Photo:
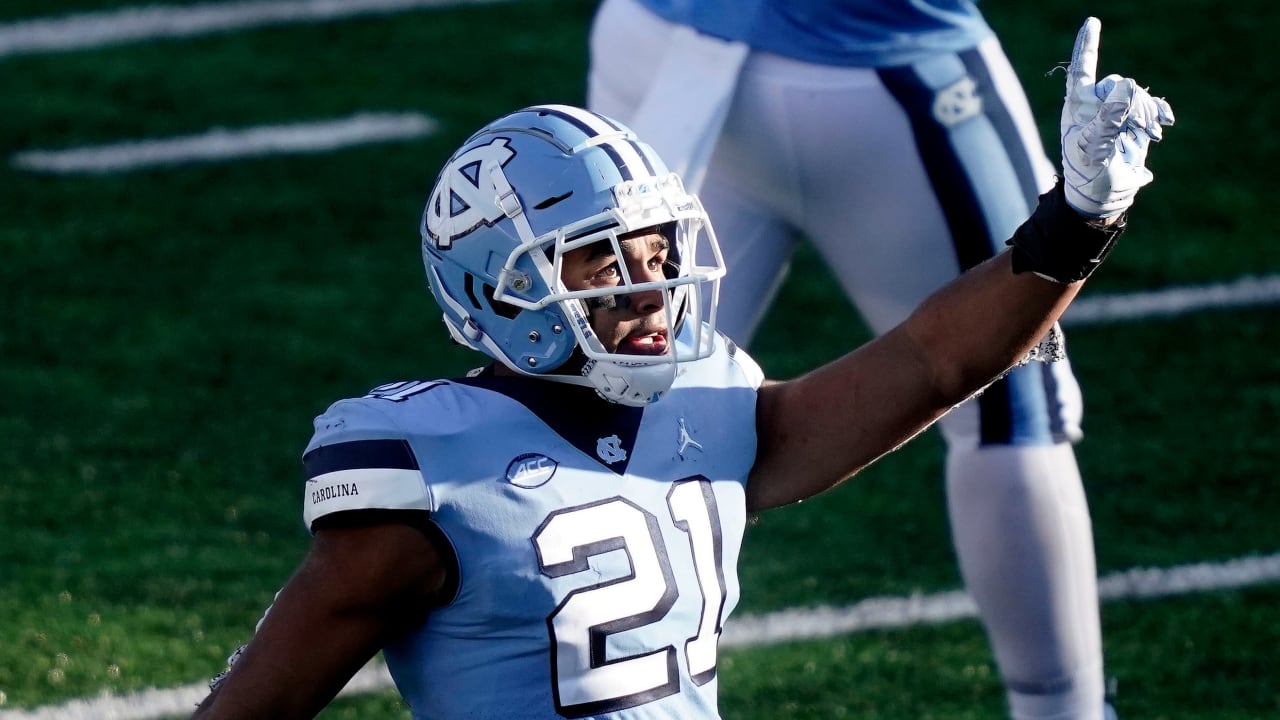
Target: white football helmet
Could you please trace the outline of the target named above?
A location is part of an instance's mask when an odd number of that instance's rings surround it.
[[[577,107],[551,105],[526,108],[498,119],[471,136],[447,161],[431,192],[421,222],[422,253],[431,291],[444,312],[444,320],[455,341],[484,353],[518,373],[592,387],[607,400],[640,407],[655,401],[672,386],[682,362],[704,358],[712,351],[718,283],[725,271],[722,256],[703,207],[651,148],[620,123]],[[663,280],[633,283],[623,262],[618,286],[569,291],[561,280],[562,257],[569,250],[604,241],[613,243],[616,256],[623,257],[618,236],[648,228],[660,228],[671,241]],[[668,352],[659,356],[608,352],[591,329],[587,299],[661,289],[670,337]],[[705,265],[696,262],[699,251],[711,261]]]

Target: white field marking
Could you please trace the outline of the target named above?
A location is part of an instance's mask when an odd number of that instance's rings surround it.
[[[116,10],[29,19],[0,25],[0,59],[10,56],[59,51],[72,51],[163,38],[175,38],[285,24],[326,22],[362,16],[391,14],[421,9],[493,3],[500,0],[251,0],[174,6],[155,5],[120,8]]]
[[[725,648],[761,647],[785,642],[827,638],[874,629],[897,629],[916,625],[935,624],[974,617],[977,609],[964,591],[950,591],[931,595],[871,598],[848,606],[796,608],[758,616],[743,616],[727,623],[720,645]],[[1202,563],[1162,568],[1136,568],[1099,578],[1099,596],[1103,601],[1151,599],[1249,587],[1280,581],[1280,553],[1241,558],[1219,563]],[[26,711],[0,711],[0,720],[154,720],[175,715],[186,715],[207,693],[206,683],[197,683],[176,688],[151,690],[118,696],[104,695]],[[349,696],[390,689],[394,685],[384,665],[377,661],[363,668],[340,693]]]
[[[117,696],[104,694],[99,697],[75,700],[56,706],[48,706],[27,711],[0,711],[0,720],[157,720],[172,716],[187,717],[209,693],[207,681],[174,688],[149,690]],[[384,664],[375,661],[362,669],[351,679],[342,692],[343,695],[364,694],[393,687],[393,682]]]
[[[721,647],[754,647],[791,641],[826,638],[874,629],[892,629],[925,624],[937,624],[976,616],[976,606],[966,592],[957,590],[925,596],[871,598],[848,606],[789,609],[761,616],[747,616],[732,620],[726,626],[721,641]],[[1136,568],[1099,578],[1099,597],[1104,601],[1157,598],[1247,587],[1280,581],[1280,553],[1241,558],[1221,563],[1203,563],[1163,568]]]
[[[129,141],[59,150],[31,150],[18,153],[10,160],[13,166],[23,170],[61,174],[78,173],[116,173],[150,167],[225,160],[247,157],[293,153],[318,153],[363,144],[414,139],[434,133],[438,124],[434,119],[417,113],[360,113],[343,118],[282,125],[252,127],[241,129],[214,128],[201,134],[159,139]]]
[[[1154,291],[1120,293],[1113,295],[1083,296],[1076,299],[1067,309],[1062,319],[1062,325],[1085,325],[1127,320],[1166,317],[1199,310],[1254,306],[1280,302],[1280,276],[1246,276],[1229,282],[1199,286],[1172,287]]]

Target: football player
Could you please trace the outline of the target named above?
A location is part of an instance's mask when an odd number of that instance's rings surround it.
[[[1083,34],[1073,114],[1081,119],[1063,139],[1078,172],[1043,197],[1030,219],[1012,234],[1013,249],[979,265],[931,296],[900,326],[830,364],[792,381],[767,383],[749,357],[716,331],[715,287],[724,272],[713,230],[700,202],[649,146],[621,124],[598,114],[562,105],[533,106],[497,119],[468,139],[441,170],[422,215],[422,253],[431,289],[453,338],[493,360],[468,378],[392,383],[335,404],[317,418],[305,454],[304,518],[314,536],[308,554],[195,715],[199,718],[311,718],[380,650],[415,718],[606,718],[621,720],[717,718],[717,644],[723,625],[738,600],[737,559],[747,516],[826,491],[910,438],[1029,354],[1117,239],[1152,137],[1166,109],[1131,82],[1101,99],[1092,92],[1096,26]],[[1101,204],[1115,211],[1100,219],[1091,211]]]
[[[884,333],[899,323],[923,298],[956,275],[996,254],[1055,178],[1021,87],[994,33],[972,2],[829,0],[604,0],[592,28],[588,107],[627,123],[688,179],[717,225],[729,273],[721,286],[719,330],[748,347],[800,241],[811,241],[873,332]],[[1014,719],[1094,720],[1104,711],[1104,672],[1091,519],[1072,444],[1081,438],[1082,394],[1067,359],[1018,367],[980,397],[949,414],[938,426],[946,442],[945,483],[953,545],[967,589],[974,598],[1006,687],[1009,712]]]

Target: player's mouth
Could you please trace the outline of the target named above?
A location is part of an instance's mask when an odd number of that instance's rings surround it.
[[[617,349],[618,353],[640,355],[664,355],[668,349],[668,339],[665,331],[635,333],[623,339]]]

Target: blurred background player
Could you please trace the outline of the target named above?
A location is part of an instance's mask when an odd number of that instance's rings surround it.
[[[926,295],[966,269],[992,256],[1054,181],[1054,164],[1046,157],[1027,99],[995,35],[973,3],[966,0],[604,0],[592,28],[588,107],[630,124],[698,191],[718,232],[728,272],[721,289],[719,328],[740,344],[748,345],[784,277],[797,242],[811,240],[871,329],[881,334],[902,320]],[[1082,400],[1077,381],[1066,361],[1027,364],[946,417],[940,425],[946,444],[946,492],[953,544],[966,587],[975,600],[1004,683],[1010,712],[1015,719],[1094,720],[1112,712],[1104,703],[1104,672],[1091,519],[1072,444],[1081,438]]]

